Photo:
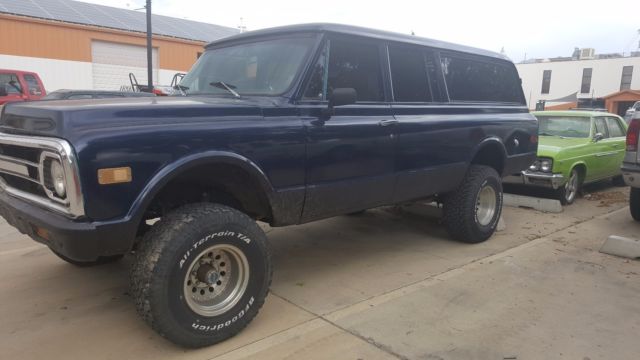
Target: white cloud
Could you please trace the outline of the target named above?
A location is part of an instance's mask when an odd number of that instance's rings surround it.
[[[528,58],[537,57],[570,56],[574,47],[594,47],[598,53],[630,51],[636,50],[640,23],[637,16],[631,16],[637,9],[637,0],[610,0],[605,3],[599,2],[550,0],[524,1],[485,0],[429,1],[394,0],[385,2],[332,0],[316,1],[282,0],[263,1],[155,0],[152,5],[154,13],[233,27],[239,26],[241,16],[249,30],[307,22],[331,22],[363,26],[404,33],[414,31],[416,35],[498,51],[503,47],[514,61],[521,61],[526,53]],[[143,7],[145,0],[82,0],[87,2],[132,9]]]

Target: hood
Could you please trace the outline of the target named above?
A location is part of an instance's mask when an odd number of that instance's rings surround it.
[[[539,136],[538,150],[537,154],[541,157],[555,157],[559,152],[588,144],[591,140],[588,138],[564,138],[556,136]]]
[[[129,127],[173,125],[209,121],[215,118],[225,118],[237,116],[252,117],[262,117],[262,109],[264,105],[276,107],[284,100],[276,98],[188,97],[153,97],[80,100],[39,101],[5,105],[0,122],[0,131],[10,133],[30,135],[55,136],[71,140],[75,136],[79,136],[82,132],[103,129]]]

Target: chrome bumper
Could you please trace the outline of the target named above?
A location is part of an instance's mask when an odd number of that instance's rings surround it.
[[[503,182],[505,183],[522,184],[536,186],[558,189],[565,184],[565,179],[562,174],[542,173],[537,173],[531,172],[524,170],[526,171],[522,171],[520,175],[514,175],[503,178]]]

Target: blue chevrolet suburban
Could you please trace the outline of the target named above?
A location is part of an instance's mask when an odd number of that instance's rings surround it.
[[[271,256],[266,237],[255,221],[263,221],[275,226],[299,224],[385,205],[427,200],[443,204],[443,222],[453,238],[472,244],[486,240],[494,233],[502,208],[502,177],[525,169],[535,160],[537,147],[537,121],[528,111],[515,66],[507,58],[493,52],[417,37],[342,25],[309,24],[254,31],[212,42],[178,86],[174,97],[31,102],[4,106],[0,120],[0,214],[13,226],[49,248],[62,259],[81,267],[118,260],[126,253],[136,254],[131,273],[131,291],[139,313],[159,334],[184,347],[198,347],[217,343],[238,333],[256,316],[268,293],[272,272]]]

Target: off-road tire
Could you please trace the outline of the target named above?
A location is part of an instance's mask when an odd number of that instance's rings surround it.
[[[265,301],[272,278],[271,254],[265,234],[253,220],[241,212],[226,206],[208,203],[197,203],[183,206],[164,216],[144,237],[138,249],[131,273],[131,292],[139,314],[160,335],[181,346],[195,348],[215,344],[237,334],[254,318]],[[238,301],[228,310],[216,316],[204,316],[195,312],[187,302],[184,287],[190,267],[202,256],[201,251],[205,251],[212,246],[231,246],[240,251],[246,258],[248,266],[248,283]]]
[[[78,267],[90,267],[107,264],[116,262],[122,259],[124,255],[117,255],[100,257],[93,261],[79,261],[71,259],[62,254],[59,253],[52,249],[50,250],[58,257],[66,262]]]
[[[640,221],[640,188],[636,188],[632,187],[630,190],[630,197],[629,201],[630,211],[631,215],[635,221]]]
[[[444,197],[443,206],[443,221],[449,233],[454,239],[468,243],[477,243],[485,241],[492,236],[496,229],[501,214],[503,199],[502,185],[500,177],[496,171],[491,167],[480,165],[471,165],[462,184],[453,192]],[[479,193],[485,186],[489,186],[494,190],[496,198],[495,211],[492,218],[486,225],[482,225],[478,222],[476,214],[476,209]]]

